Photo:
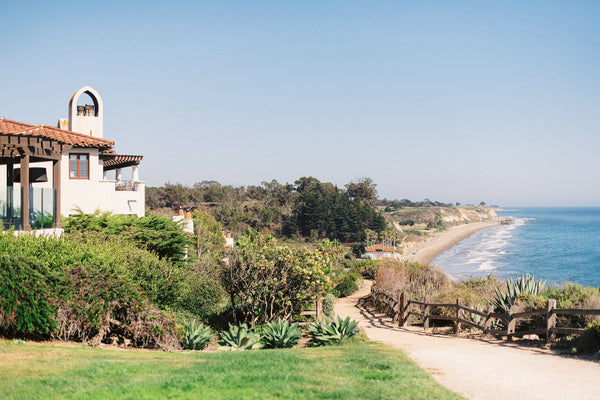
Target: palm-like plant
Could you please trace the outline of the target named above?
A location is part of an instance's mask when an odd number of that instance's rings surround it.
[[[317,346],[328,345],[341,342],[351,338],[358,334],[358,322],[354,321],[351,321],[349,317],[343,320],[338,315],[330,322],[326,317],[322,320],[311,323],[308,328],[308,334],[310,338],[312,346]]]
[[[221,338],[219,339],[220,349],[233,351],[240,350],[253,350],[262,348],[264,346],[261,342],[261,335],[250,329],[248,327],[244,322],[238,325],[229,324],[229,330],[221,333]]]
[[[290,348],[298,344],[301,336],[301,331],[299,328],[297,323],[291,324],[287,320],[283,322],[280,318],[277,320],[266,324],[263,328],[263,341],[268,348]]]

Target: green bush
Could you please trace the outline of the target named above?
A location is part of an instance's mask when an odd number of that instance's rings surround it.
[[[360,287],[362,283],[362,277],[354,272],[350,272],[342,274],[341,278],[333,290],[333,294],[339,297],[346,297],[352,294],[357,291]]]
[[[358,329],[358,323],[354,321],[351,321],[349,317],[343,320],[338,315],[336,318],[330,321],[326,317],[319,321],[309,324],[308,331],[311,346],[321,346],[341,343],[350,339],[355,336],[360,332]]]
[[[267,348],[290,348],[298,344],[301,337],[301,330],[298,326],[298,323],[290,324],[288,320],[284,321],[278,319],[277,321],[273,321],[264,325],[263,328],[263,336],[262,340]]]
[[[376,276],[379,268],[379,264],[380,264],[379,260],[356,260],[351,268],[353,272],[361,274],[364,278],[373,280]]]
[[[254,350],[262,348],[264,346],[261,342],[261,335],[256,332],[252,329],[248,327],[244,322],[238,325],[229,324],[229,330],[222,332],[219,341],[221,351],[222,350],[229,350],[233,351],[238,350]]]
[[[220,268],[212,258],[203,256],[201,260],[193,264],[187,274],[187,280],[183,283],[179,308],[186,310],[203,319],[210,315],[223,311],[228,305],[229,298],[224,288],[219,276],[220,272]]]
[[[174,264],[138,247],[132,242],[116,237],[107,238],[97,233],[90,232],[86,235],[64,235],[64,238],[50,238],[36,237],[27,235],[16,237],[9,233],[0,235],[0,254],[9,254],[39,261],[46,265],[52,270],[61,270],[66,272],[76,267],[93,265],[97,268],[108,271],[112,271],[122,279],[126,279],[134,286],[139,286],[150,301],[162,307],[174,306],[178,303],[186,275],[184,268]]]
[[[6,255],[0,255],[0,333],[5,336],[17,336],[37,338],[47,338],[56,328],[55,320],[57,309],[58,296],[63,293],[64,277],[60,271],[54,271],[36,260],[28,259]]]
[[[14,254],[13,258],[25,259],[38,273],[19,267],[30,275],[22,279],[19,274],[4,268],[3,273],[10,273],[1,281],[14,290],[2,290],[2,298],[15,297],[23,304],[35,304],[30,313],[37,323],[17,327],[6,324],[15,321],[10,303],[1,309],[9,311],[4,315],[8,319],[2,324],[13,330],[13,334],[50,336],[64,340],[77,340],[96,344],[116,338],[129,341],[135,346],[180,349],[178,337],[174,334],[174,322],[154,307],[151,302],[164,305],[173,304],[178,297],[182,278],[181,269],[164,260],[159,260],[156,256],[129,243],[113,239],[103,242],[92,236],[89,240],[75,241],[71,238],[58,239],[28,236],[15,237],[10,233],[0,235],[0,254]],[[48,319],[52,322],[43,322],[42,318]],[[32,302],[22,300],[31,298]]]
[[[329,293],[324,297],[323,302],[323,315],[329,318],[333,318],[335,316],[334,307],[336,302],[336,298],[334,294]]]
[[[212,340],[213,336],[209,327],[207,327],[201,323],[196,323],[198,322],[194,320],[185,324],[185,332],[184,336],[183,345],[184,349],[191,350],[201,350],[207,347]]]

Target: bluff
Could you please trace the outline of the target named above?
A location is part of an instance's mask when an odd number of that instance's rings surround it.
[[[499,218],[491,207],[487,206],[440,207],[435,206],[433,207],[425,207],[405,208],[386,213],[387,218],[397,229],[400,227],[442,228],[464,224],[485,221],[494,221]]]

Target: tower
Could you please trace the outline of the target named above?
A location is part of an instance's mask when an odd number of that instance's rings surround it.
[[[103,103],[98,93],[92,87],[86,86],[76,92],[72,97],[69,104],[69,111],[68,130],[100,138],[103,138]],[[79,99],[82,94],[87,94],[91,99],[94,104],[81,106],[77,105]]]

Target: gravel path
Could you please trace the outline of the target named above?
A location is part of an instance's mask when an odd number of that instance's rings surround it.
[[[420,328],[402,328],[392,325],[391,319],[369,309],[367,300],[370,290],[371,282],[365,282],[362,288],[352,296],[338,300],[335,309],[336,313],[343,317],[349,316],[358,322],[369,338],[402,350],[412,358],[444,386],[470,399],[496,399],[500,400],[513,399],[600,399],[600,363],[561,356],[557,352],[533,347],[524,347],[514,343],[492,339],[472,339],[443,335],[427,334]]]

